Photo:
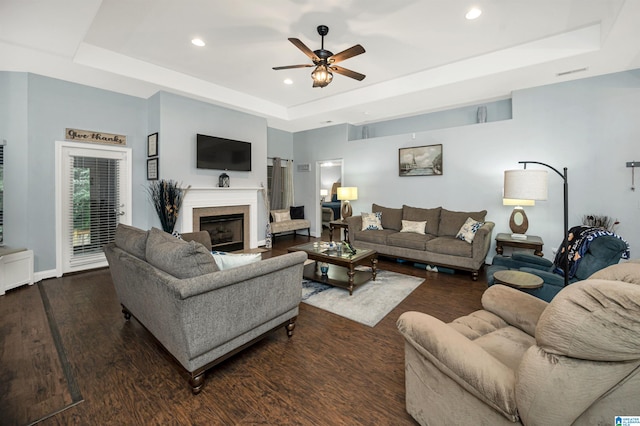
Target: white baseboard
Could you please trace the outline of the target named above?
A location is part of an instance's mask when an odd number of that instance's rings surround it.
[[[57,273],[55,269],[44,271],[39,271],[34,273],[34,282],[38,282],[44,279],[55,278],[57,277]]]

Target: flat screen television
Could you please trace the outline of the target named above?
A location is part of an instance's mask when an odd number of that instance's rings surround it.
[[[251,143],[223,138],[197,134],[197,168],[202,169],[209,169],[239,171],[251,171]]]

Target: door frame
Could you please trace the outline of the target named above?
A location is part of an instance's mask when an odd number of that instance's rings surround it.
[[[71,149],[86,150],[90,152],[116,152],[124,154],[124,162],[123,166],[124,180],[120,182],[121,201],[124,206],[123,209],[125,213],[120,219],[120,223],[131,225],[132,211],[132,152],[131,148],[100,144],[93,144],[63,141],[55,141],[55,212],[56,258],[56,276],[60,278],[63,274],[63,253],[64,247],[63,222],[68,218],[63,217],[63,202],[67,200],[62,200],[63,192],[62,185],[66,184],[64,178],[64,163],[65,159],[63,154],[66,149]],[[106,259],[104,261],[84,267],[79,268],[76,270],[90,269],[100,267],[108,266]]]

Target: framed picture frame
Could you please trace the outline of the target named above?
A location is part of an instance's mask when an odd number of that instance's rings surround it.
[[[399,176],[439,176],[443,174],[443,144],[435,144],[433,145],[405,148],[399,148]]]
[[[148,135],[147,140],[147,145],[148,157],[151,157],[158,156],[158,132]]]
[[[159,176],[159,160],[156,156],[156,158],[148,159],[147,162],[147,180],[158,180]]]

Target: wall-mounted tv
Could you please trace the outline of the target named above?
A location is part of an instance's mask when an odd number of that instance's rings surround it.
[[[197,134],[197,168],[204,169],[228,170],[237,171],[251,171],[251,143],[223,138]]]

